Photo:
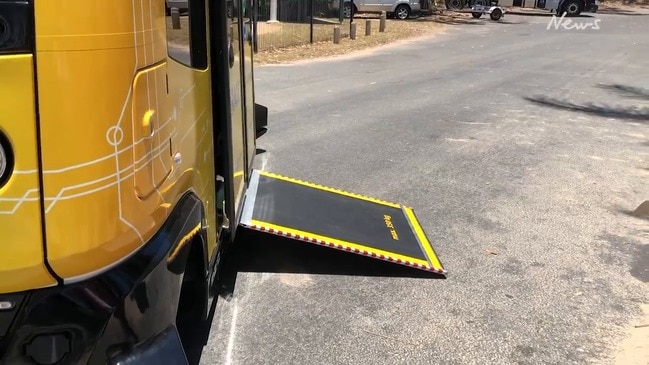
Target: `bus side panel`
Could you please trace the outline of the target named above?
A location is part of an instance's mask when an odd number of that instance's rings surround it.
[[[82,280],[117,264],[147,242],[163,223],[178,198],[168,178],[172,157],[168,142],[176,121],[167,121],[163,98],[166,93],[165,73],[166,45],[164,34],[164,2],[146,0],[139,2],[120,0],[93,3],[91,7],[83,0],[68,0],[64,2],[36,2],[37,65],[40,124],[42,138],[44,191],[48,260],[54,271],[68,281]]]
[[[174,196],[188,190],[192,190],[203,203],[207,230],[207,241],[208,257],[212,257],[217,244],[216,197],[213,131],[209,71],[201,71],[189,68],[170,58],[167,64],[167,72],[169,91],[167,98],[167,112],[170,118],[174,118],[176,127],[172,140],[173,151],[175,159],[174,173],[168,188],[161,190],[165,196]]]
[[[207,257],[214,260],[218,241],[217,214],[216,173],[214,129],[214,112],[212,104],[211,83],[211,72],[207,60],[207,38],[201,39],[198,33],[204,32],[207,37],[207,24],[206,9],[195,8],[180,18],[181,25],[179,29],[174,28],[170,16],[166,17],[166,37],[168,57],[166,64],[167,91],[166,100],[166,117],[174,120],[175,128],[172,132],[171,144],[174,157],[174,172],[168,182],[168,186],[162,189],[163,196],[175,196],[189,190],[193,191],[199,198],[203,204],[207,245]],[[190,53],[190,39],[192,39],[192,29],[195,33],[192,44],[195,54]],[[194,19],[193,29],[189,26],[190,18]],[[223,80],[214,80],[217,84]]]
[[[6,55],[0,57],[0,132],[9,144],[15,158],[13,172],[9,179],[0,189],[0,245],[2,249],[0,255],[0,293],[9,293],[57,284],[54,278],[49,274],[44,262],[44,255],[41,226],[41,213],[38,168],[36,122],[34,88],[33,61],[32,55]],[[9,149],[6,145],[3,147],[7,153]]]

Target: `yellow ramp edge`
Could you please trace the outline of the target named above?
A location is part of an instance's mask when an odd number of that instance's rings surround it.
[[[434,273],[446,277],[447,273],[416,216],[413,209],[402,205],[259,170],[253,170],[250,184],[245,201],[240,225],[249,229],[369,257]]]

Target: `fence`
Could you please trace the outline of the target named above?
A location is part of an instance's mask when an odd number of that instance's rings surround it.
[[[332,40],[334,26],[341,26],[341,36],[348,36],[348,27],[342,26],[350,21],[344,19],[342,10],[343,0],[276,0],[276,9],[271,9],[271,0],[258,0],[256,29],[257,35],[257,51],[272,50],[318,42]]]

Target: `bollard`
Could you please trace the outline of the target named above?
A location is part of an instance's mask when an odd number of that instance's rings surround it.
[[[333,39],[334,44],[339,44],[340,42],[341,35],[340,31],[340,27],[339,26],[335,26],[334,28]]]
[[[382,12],[381,12],[379,28],[379,32],[384,32],[386,27],[386,12],[384,11]]]
[[[365,29],[365,35],[367,36],[371,35],[371,20],[366,20]]]
[[[357,39],[356,38],[356,23],[351,23],[350,26],[350,38],[353,40]]]
[[[171,13],[172,24],[172,28],[175,29],[181,29],[180,16],[179,9],[174,7],[175,8],[171,8],[170,14]]]

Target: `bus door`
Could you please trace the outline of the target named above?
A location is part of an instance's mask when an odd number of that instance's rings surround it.
[[[243,66],[243,55],[241,51],[241,44],[243,40],[240,11],[239,0],[231,0],[235,3],[234,10],[228,20],[229,44],[229,50],[232,54],[231,56],[232,61],[229,65],[229,82],[230,104],[231,116],[230,121],[232,133],[231,144],[231,149],[233,164],[232,176],[234,197],[232,206],[234,210],[232,218],[238,217],[241,200],[245,192],[247,163],[246,153],[245,122],[246,117]]]
[[[242,27],[243,37],[241,53],[243,61],[244,71],[244,81],[245,109],[246,120],[245,127],[245,131],[247,147],[247,159],[246,163],[249,168],[245,170],[249,174],[252,170],[253,159],[256,153],[256,138],[254,84],[253,63],[253,4],[251,0],[242,0]],[[246,176],[246,180],[250,180],[250,176]]]
[[[212,87],[213,103],[215,110],[216,137],[218,141],[216,148],[216,154],[217,174],[223,178],[223,195],[219,195],[219,206],[224,202],[223,211],[227,218],[226,225],[230,222],[236,222],[240,213],[240,208],[245,191],[247,178],[246,174],[247,166],[247,145],[245,125],[246,121],[242,48],[241,44],[243,37],[242,33],[240,9],[240,0],[227,0],[229,1],[209,2],[211,9],[210,23],[212,48]],[[233,234],[235,229],[230,230]],[[229,6],[230,11],[226,10]]]

